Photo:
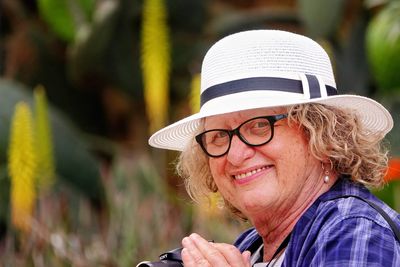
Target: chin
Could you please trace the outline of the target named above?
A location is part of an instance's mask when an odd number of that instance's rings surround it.
[[[245,211],[246,215],[248,213],[253,213],[258,211],[263,210],[268,206],[268,204],[265,199],[259,200],[261,199],[254,199],[254,198],[252,199],[247,201],[243,201],[242,206]]]

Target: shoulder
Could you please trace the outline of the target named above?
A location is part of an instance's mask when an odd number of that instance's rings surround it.
[[[300,219],[295,227],[290,246],[291,259],[300,260],[308,264],[323,263],[327,266],[331,263],[345,262],[362,263],[385,263],[377,266],[396,266],[400,260],[400,244],[397,240],[389,224],[376,209],[362,199],[370,200],[386,212],[396,226],[400,228],[400,215],[374,196],[363,186],[345,183],[340,185],[318,199]]]
[[[303,215],[299,220],[296,226],[302,228],[306,227],[317,228],[319,233],[322,229],[340,225],[346,222],[350,222],[359,221],[359,222],[368,221],[385,229],[391,230],[389,223],[382,215],[379,210],[382,210],[399,229],[400,227],[400,216],[398,213],[372,194],[369,190],[362,185],[354,183],[345,178],[341,178],[329,191],[319,197]]]
[[[371,206],[368,202],[356,197],[350,196],[326,201],[320,203],[314,218],[314,224],[312,227],[319,233],[317,238],[321,241],[334,239],[335,237],[342,240],[347,239],[357,243],[357,240],[367,240],[376,238],[380,238],[397,245],[395,233],[391,227],[390,223],[394,224],[397,229],[400,229],[400,215],[380,200],[372,198],[367,200],[382,209],[386,215],[382,214],[375,208]],[[388,218],[384,218],[387,214]]]
[[[347,180],[343,180],[333,187],[332,190],[321,196],[315,204],[313,217],[315,225],[319,228],[319,234],[330,233],[335,229],[335,231],[348,229],[355,238],[359,235],[363,235],[367,233],[370,235],[387,235],[388,238],[396,239],[390,224],[393,223],[396,227],[400,229],[400,215],[386,204],[375,196],[366,188],[362,185],[353,183]]]
[[[319,211],[316,215],[314,223],[311,224],[305,238],[297,240],[297,248],[302,248],[302,257],[307,266],[335,266],[340,263],[341,266],[349,266],[350,262],[353,266],[398,266],[400,259],[400,245],[388,223],[380,214],[366,203],[361,200],[354,198],[345,198],[322,203],[319,207]],[[396,226],[400,227],[397,217]]]
[[[371,222],[381,227],[391,229],[387,219],[392,221],[400,229],[400,215],[385,203],[373,195],[368,189],[361,185],[352,183],[348,181],[344,181],[329,192],[320,197],[319,201],[316,204],[315,217],[323,219],[324,223],[333,224],[349,220],[357,220],[361,221],[366,220]],[[383,217],[387,215],[388,219]]]

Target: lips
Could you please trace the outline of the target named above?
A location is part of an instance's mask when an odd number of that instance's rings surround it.
[[[255,174],[260,172],[270,167],[271,166],[263,166],[263,167],[255,169],[253,169],[253,170],[238,174],[234,175],[233,176],[234,179],[239,180],[244,179],[250,177]]]

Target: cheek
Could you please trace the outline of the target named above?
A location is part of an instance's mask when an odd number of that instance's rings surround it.
[[[232,183],[232,180],[228,177],[226,176],[225,171],[225,164],[223,160],[218,158],[216,159],[210,159],[209,163],[211,174],[217,187],[219,192],[227,201],[231,203],[234,198],[234,188],[231,183]]]
[[[306,169],[308,158],[309,158],[308,151],[299,145],[295,145],[283,155],[282,154],[281,167],[282,165],[281,171],[284,171],[293,175],[293,176],[297,176],[305,169]]]
[[[286,157],[286,162],[280,170],[285,173],[284,177],[288,177],[286,182],[294,186],[300,188],[307,180],[310,176],[314,165],[316,164],[314,159],[309,152],[307,144],[298,144],[291,149],[288,153]]]
[[[224,176],[224,166],[222,160],[219,158],[210,158],[209,163],[211,174],[213,176],[214,180],[217,184],[220,183],[221,177]]]
[[[288,132],[283,136],[284,142],[277,142],[272,149],[273,149],[275,153],[278,169],[276,170],[282,174],[285,173],[289,176],[297,176],[302,174],[307,168],[308,164],[311,164],[310,159],[310,154],[308,148],[308,144],[306,138],[299,131],[293,130]]]

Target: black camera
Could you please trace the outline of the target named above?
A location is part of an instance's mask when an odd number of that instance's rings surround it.
[[[144,261],[139,263],[136,267],[182,267],[183,263],[181,258],[181,254],[182,248],[177,248],[170,251],[164,253],[159,256],[159,261],[152,262],[148,261]]]

